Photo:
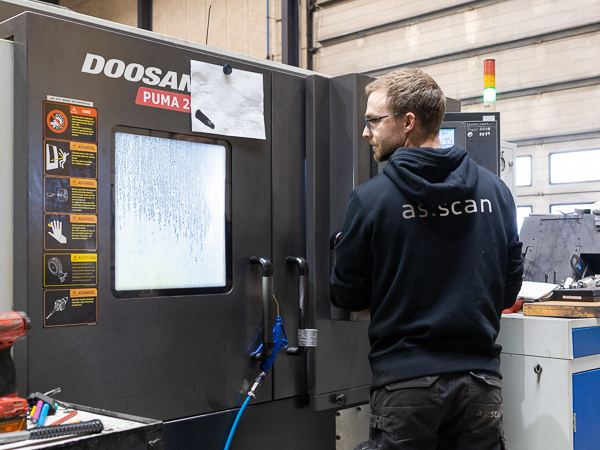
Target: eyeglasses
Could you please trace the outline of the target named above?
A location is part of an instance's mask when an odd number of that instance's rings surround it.
[[[400,113],[394,113],[396,114],[386,115],[370,119],[365,118],[365,120],[366,126],[370,134],[372,134],[372,131],[371,124],[375,124],[378,121],[385,118],[397,115]]]

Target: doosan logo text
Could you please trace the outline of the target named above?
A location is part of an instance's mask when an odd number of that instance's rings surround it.
[[[141,81],[146,84],[152,86],[167,87],[174,90],[190,92],[190,74],[179,75],[176,71],[167,71],[163,76],[163,72],[160,68],[154,67],[145,67],[137,63],[131,63],[127,64],[123,61],[118,59],[109,59],[107,62],[103,56],[87,53],[81,71],[85,73],[94,74],[104,73],[104,75],[110,78],[119,78],[123,76],[126,80],[133,82],[137,82]]]

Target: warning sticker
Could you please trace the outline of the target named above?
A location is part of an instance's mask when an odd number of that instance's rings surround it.
[[[46,101],[44,101],[44,114],[45,120],[44,133],[44,137],[48,139],[54,139],[92,143],[97,143],[97,109],[84,106],[78,106]]]
[[[44,250],[97,250],[97,215],[77,215],[45,214],[45,228]]]
[[[96,285],[98,277],[97,262],[97,253],[63,253],[59,254],[53,253],[46,253],[44,256],[44,287],[63,286],[73,286]]]
[[[44,140],[44,167],[46,175],[68,177],[93,178],[97,178],[97,144],[75,142],[71,142],[52,140]]]
[[[83,288],[79,289],[44,290],[44,327],[50,327],[80,325],[97,324],[97,289],[93,288]]]
[[[67,213],[90,214],[96,214],[97,208],[97,183],[96,179],[72,178],[45,177],[44,184],[45,212],[50,213]]]

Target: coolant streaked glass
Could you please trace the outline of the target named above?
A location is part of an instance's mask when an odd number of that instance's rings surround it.
[[[115,136],[115,287],[117,291],[217,287],[226,286],[226,147],[219,145],[169,139],[117,132]]]

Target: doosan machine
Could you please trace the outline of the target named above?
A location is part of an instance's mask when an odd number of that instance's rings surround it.
[[[2,247],[2,297],[5,308],[25,311],[32,321],[28,335],[14,346],[19,394],[61,388],[60,400],[164,421],[166,448],[222,449],[238,409],[273,347],[272,331],[277,313],[282,319],[291,348],[281,350],[265,381],[240,421],[232,448],[350,449],[367,433],[369,382],[367,322],[331,306],[329,280],[332,259],[330,237],[340,230],[350,191],[380,171],[367,141],[363,138],[366,76],[355,74],[333,77],[228,52],[30,2],[13,0],[0,2],[2,121],[2,194],[14,204],[3,208],[2,231],[15,239]],[[460,103],[450,100],[447,130],[459,122],[466,126],[491,128],[482,164],[499,174],[499,113],[459,118]]]

